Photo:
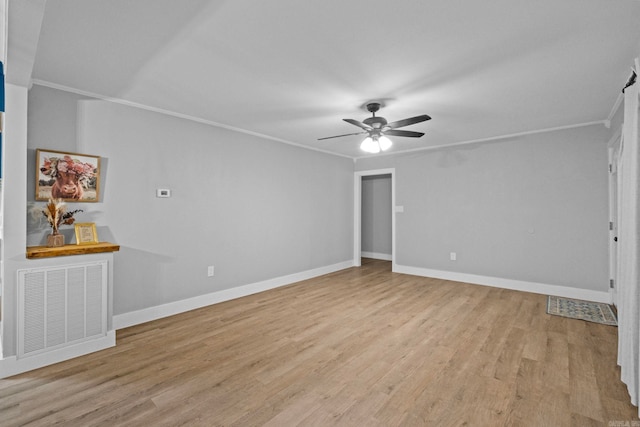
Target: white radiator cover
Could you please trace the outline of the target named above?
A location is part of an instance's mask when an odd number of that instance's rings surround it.
[[[108,298],[108,261],[18,270],[18,291],[17,354],[18,358],[39,354],[58,349],[92,339],[103,337],[107,334]]]

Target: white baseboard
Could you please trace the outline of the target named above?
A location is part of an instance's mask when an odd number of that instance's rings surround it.
[[[609,292],[590,290],[563,286],[500,278],[470,274],[398,265],[396,265],[393,271],[399,273],[421,276],[487,286],[555,296],[605,303],[611,303],[611,297]]]
[[[116,335],[115,331],[108,331],[105,336],[48,352],[20,358],[12,356],[0,359],[0,378],[5,378],[77,357],[115,346],[116,342]]]
[[[390,261],[392,260],[392,254],[387,254],[374,252],[370,252],[362,251],[361,254],[362,257],[381,260]]]
[[[116,330],[181,313],[203,307],[276,288],[348,268],[353,267],[353,260],[348,260],[340,263],[275,278],[242,286],[186,299],[113,316],[113,326]]]

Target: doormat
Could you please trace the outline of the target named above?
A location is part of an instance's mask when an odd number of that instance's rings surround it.
[[[577,319],[603,324],[617,326],[617,320],[613,311],[609,305],[604,303],[591,302],[554,296],[548,296],[547,309],[548,314]]]

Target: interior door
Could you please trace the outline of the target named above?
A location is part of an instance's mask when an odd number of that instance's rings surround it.
[[[619,187],[618,178],[618,157],[620,145],[618,141],[609,151],[609,216],[610,220],[609,225],[609,261],[610,281],[609,285],[610,289],[611,301],[614,305],[617,305],[617,294],[616,289],[617,281],[618,259],[618,226],[619,220],[618,216],[619,208],[619,202],[618,191]]]

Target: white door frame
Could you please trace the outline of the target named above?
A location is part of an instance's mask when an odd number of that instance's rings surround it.
[[[354,244],[353,265],[357,267],[361,266],[361,226],[362,214],[361,210],[362,196],[362,177],[366,176],[387,175],[391,175],[391,200],[392,236],[392,271],[396,271],[396,255],[395,232],[396,225],[395,180],[395,168],[382,169],[361,171],[354,172]]]
[[[609,141],[608,146],[608,157],[609,171],[608,178],[609,200],[609,219],[610,223],[609,230],[609,278],[613,282],[613,286],[609,285],[610,302],[617,306],[617,284],[618,286],[617,269],[618,260],[617,253],[617,245],[616,240],[618,232],[618,212],[619,207],[618,186],[618,165],[619,151],[621,147],[621,142],[622,126]]]

